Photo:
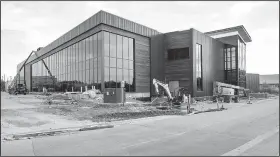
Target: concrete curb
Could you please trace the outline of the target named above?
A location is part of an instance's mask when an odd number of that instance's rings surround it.
[[[81,131],[97,130],[98,129],[113,128],[114,126],[115,125],[107,124],[105,125],[101,125],[87,126],[71,128],[64,128],[44,131],[31,132],[27,133],[18,134],[6,135],[8,136],[4,137],[4,141],[18,140],[23,139],[29,139],[37,137],[50,136],[58,135],[60,134],[71,133]]]

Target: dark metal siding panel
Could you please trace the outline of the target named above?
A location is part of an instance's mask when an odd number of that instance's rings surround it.
[[[165,34],[164,41],[164,59],[165,65],[164,63],[165,68],[164,75],[165,75],[166,83],[170,81],[174,81],[187,80],[191,81],[192,79],[192,51],[192,44],[191,39],[192,41],[192,35],[190,30],[186,30],[188,31],[173,32]],[[182,48],[186,48],[184,47],[189,47],[190,59],[185,59],[172,61],[168,61],[168,49]],[[189,86],[185,87],[191,95],[192,93],[192,84],[189,84]]]
[[[85,31],[88,31],[90,28],[90,18],[86,20],[85,23]]]
[[[161,81],[164,81],[165,64],[164,53],[164,35],[162,34],[154,36],[151,37],[151,81],[151,95],[153,95],[155,94],[155,90],[153,85],[152,84],[152,79],[157,79]]]
[[[194,96],[211,96],[213,93],[213,81],[219,81],[223,82],[224,80],[224,59],[223,48],[224,44],[219,41],[212,38],[196,30],[192,29],[193,31],[193,55],[194,53],[193,60],[193,86]],[[203,91],[197,91],[196,82],[196,71],[195,73],[196,65],[195,55],[196,49],[196,43],[201,44],[202,46],[202,69],[203,87]]]
[[[135,38],[135,46],[135,73],[140,75],[137,75],[139,76],[135,78],[136,86],[136,92],[150,92],[150,75],[144,75],[145,74],[150,74],[150,62],[148,62],[150,59],[150,45],[146,46],[140,45],[140,41]],[[146,87],[145,91],[144,88],[140,88],[141,90],[138,89],[137,86]],[[145,40],[149,41],[149,37]],[[141,75],[142,73],[143,75]]]
[[[83,22],[83,23],[79,25],[79,35],[83,33],[85,30],[85,22]]]
[[[260,82],[259,81],[259,74],[255,74],[247,73],[246,76],[246,88],[249,89],[254,92],[259,92],[260,87],[259,86]]]

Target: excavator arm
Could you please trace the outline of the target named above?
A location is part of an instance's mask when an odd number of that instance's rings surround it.
[[[153,84],[155,87],[155,91],[156,89],[157,94],[159,94],[158,85],[159,85],[164,88],[165,92],[166,92],[169,99],[172,100],[173,100],[173,98],[171,94],[169,89],[168,84],[165,84],[161,82],[156,79],[153,79]]]

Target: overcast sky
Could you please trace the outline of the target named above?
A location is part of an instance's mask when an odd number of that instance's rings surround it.
[[[172,1],[160,2],[94,2],[87,1],[81,2],[57,2],[53,1],[43,2],[15,2],[1,1],[1,75],[5,74],[13,77],[16,73],[16,65],[25,59],[31,51],[43,46],[47,45],[100,10],[103,10],[155,29],[162,33],[187,29],[194,28],[202,32],[204,32],[240,25],[244,25],[246,29],[252,38],[252,42],[247,44],[247,73],[272,74],[279,74],[279,2],[265,2],[260,1],[254,2],[208,2],[204,1],[182,2],[184,1],[176,2]]]

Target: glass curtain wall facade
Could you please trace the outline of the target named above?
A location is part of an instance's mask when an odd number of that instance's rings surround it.
[[[101,89],[101,60],[103,32],[99,32],[61,50],[54,54],[43,59],[50,70],[52,78],[48,73],[42,61],[38,61],[32,65],[32,91],[42,91],[43,86],[47,88],[47,89],[61,92],[70,91],[81,91],[85,91],[86,85],[90,90],[93,86],[97,89]]]
[[[18,84],[25,84],[25,74],[24,76],[25,71],[25,67],[23,67],[19,74],[18,78],[14,81],[16,81],[15,84],[16,82],[16,86],[18,86]],[[9,79],[10,79],[10,78],[9,77]]]
[[[236,46],[228,45],[226,45],[224,49],[225,63],[225,77],[226,83],[234,85],[237,85],[238,81],[237,80],[237,51]]]
[[[41,61],[32,64],[32,91],[37,91],[41,92],[44,87],[51,91],[65,92],[66,91],[85,91],[86,86],[88,89],[95,88],[101,90],[101,83],[105,83],[105,88],[114,88],[119,87],[122,80],[126,81],[126,91],[129,92],[135,91],[134,86],[134,41],[133,39],[107,32],[101,31],[63,49],[43,59],[50,71],[52,76],[52,78]],[[104,70],[104,82],[102,82],[102,70]],[[104,53],[104,65],[102,62],[102,53]]]
[[[25,82],[25,78],[24,74],[25,68],[23,67],[19,74],[19,76],[17,80],[17,84],[24,84]]]
[[[197,91],[203,91],[202,70],[202,45],[198,44],[196,44],[196,71],[197,87]]]
[[[239,38],[238,43],[238,71],[239,75],[238,76],[238,80],[239,84],[237,85],[244,87],[245,89],[246,85],[246,46],[244,42],[242,42]]]
[[[105,88],[119,88],[121,84],[121,81],[125,81],[125,88],[126,92],[133,92],[135,91],[134,82],[135,82],[134,75],[134,39],[112,33],[106,32],[104,32],[104,78]]]

